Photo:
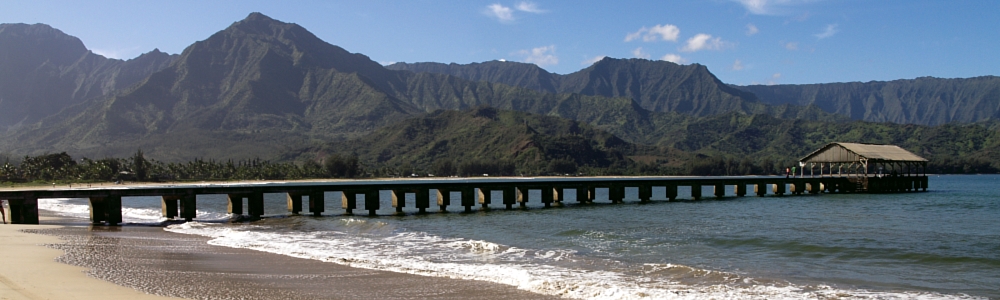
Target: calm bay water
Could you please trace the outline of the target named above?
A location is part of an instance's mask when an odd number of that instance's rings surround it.
[[[265,196],[267,219],[250,223],[227,223],[226,199],[219,196],[198,196],[199,222],[171,225],[164,230],[213,237],[210,244],[246,248],[358,267],[425,275],[483,280],[513,285],[534,292],[580,298],[761,298],[1000,298],[1000,175],[960,176],[932,176],[928,193],[734,197],[715,200],[612,204],[598,200],[595,204],[581,205],[569,200],[564,207],[544,209],[536,201],[526,210],[506,211],[496,204],[490,212],[458,213],[462,207],[450,207],[453,213],[417,215],[392,216],[388,192],[383,192],[380,217],[342,216],[338,201],[329,201],[325,217],[285,216],[284,195],[269,194]],[[126,198],[126,222],[154,223],[159,221],[159,198]],[[85,199],[41,200],[41,208],[83,218],[88,213]],[[635,199],[635,189],[628,189],[625,199]],[[690,193],[682,188],[679,192],[681,199]],[[326,199],[340,199],[333,192]],[[568,191],[568,200],[576,197]]]

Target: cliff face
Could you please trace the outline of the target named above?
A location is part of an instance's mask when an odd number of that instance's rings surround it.
[[[763,103],[777,104],[814,105],[828,112],[844,115],[856,120],[910,124],[933,125],[952,123],[971,123],[1000,118],[1000,77],[992,76],[951,79],[927,77],[905,80],[794,85],[775,85],[769,86],[757,85],[735,87],[756,94]]]

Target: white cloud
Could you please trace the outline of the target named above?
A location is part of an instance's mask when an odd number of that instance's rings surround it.
[[[832,36],[838,32],[838,24],[828,24],[825,28],[823,32],[813,35],[815,36],[819,39],[824,39]]]
[[[118,59],[126,59],[133,58],[139,51],[140,47],[136,46],[136,47],[123,48],[115,49],[101,49],[95,48],[90,50],[94,53],[103,56],[107,58]]]
[[[398,62],[392,61],[381,61],[378,63],[384,66],[388,66],[396,63]]]
[[[686,45],[679,50],[685,52],[694,52],[704,50],[718,50],[722,48],[725,44],[719,37],[714,38],[710,35],[702,33],[700,33],[686,41]]]
[[[777,80],[783,75],[780,73],[776,73],[772,75],[770,80],[767,81],[767,85],[773,85],[777,84]]]
[[[744,69],[744,67],[741,61],[737,59],[732,66],[732,70],[739,71]]]
[[[537,14],[547,12],[544,10],[540,9],[536,3],[527,1],[523,1],[518,3],[515,7],[517,10],[531,13],[535,13]]]
[[[751,36],[756,34],[760,31],[759,30],[755,25],[751,23],[752,24],[747,24],[746,27],[747,28],[746,33],[747,36]]]
[[[555,48],[555,45],[546,46],[534,48],[530,50],[521,50],[515,53],[525,57],[523,61],[527,63],[532,63],[541,66],[554,65],[558,64],[558,58],[555,54]]]
[[[513,14],[513,10],[510,8],[497,3],[487,6],[487,14],[491,16],[496,18],[502,22],[509,22],[514,20]]]
[[[651,55],[643,51],[642,47],[635,48],[632,52],[633,57],[638,58],[649,59]]]
[[[605,58],[607,56],[601,55],[590,58],[588,58],[581,62],[581,65],[589,66]]]
[[[780,15],[787,14],[791,11],[790,7],[810,2],[814,2],[817,0],[732,0],[739,3],[750,13],[758,15]]]
[[[789,50],[793,51],[798,50],[798,43],[796,42],[787,42],[789,43],[784,43],[783,46],[788,50]]]
[[[637,39],[641,37],[643,41],[647,42],[656,41],[658,38],[665,41],[677,41],[680,31],[677,26],[670,24],[658,24],[651,28],[643,27],[637,31],[626,35],[625,40],[627,42]]]
[[[667,54],[660,58],[661,60],[666,61],[672,62],[678,64],[682,64],[687,62],[687,60],[676,54]]]

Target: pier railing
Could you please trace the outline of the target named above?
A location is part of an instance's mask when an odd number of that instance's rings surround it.
[[[868,192],[873,193],[927,191],[927,176],[891,177],[805,177],[791,178],[772,176],[718,176],[714,177],[574,177],[526,178],[403,179],[389,180],[353,180],[318,182],[228,183],[220,184],[167,184],[89,188],[31,188],[0,190],[0,200],[6,200],[9,207],[7,218],[13,224],[39,224],[38,199],[53,198],[88,198],[90,205],[90,218],[93,223],[115,225],[122,223],[122,197],[154,196],[162,199],[162,216],[169,219],[178,217],[188,221],[196,218],[196,195],[220,194],[228,197],[228,213],[247,216],[253,220],[264,215],[264,193],[286,193],[288,211],[294,215],[306,211],[319,217],[324,211],[326,206],[325,192],[341,192],[341,207],[348,215],[358,208],[358,195],[364,195],[364,209],[374,216],[381,205],[379,191],[391,191],[391,204],[400,214],[407,205],[407,195],[413,194],[413,207],[424,213],[432,207],[430,192],[435,190],[437,210],[446,211],[448,206],[461,206],[468,212],[478,205],[485,209],[495,201],[509,209],[526,207],[529,202],[541,202],[545,208],[564,201],[574,200],[580,203],[593,203],[597,189],[606,189],[610,203],[624,203],[627,188],[637,188],[638,202],[650,202],[653,198],[653,187],[663,187],[664,193],[656,198],[674,201],[678,199],[678,187],[690,187],[690,200],[703,199],[702,187],[713,186],[713,197],[746,196],[749,187],[758,196],[770,195]],[[540,190],[540,199],[530,199],[531,190]],[[575,190],[575,199],[565,199],[567,190]],[[458,201],[452,202],[451,192],[459,192]],[[494,199],[493,192],[500,192],[501,197]],[[731,190],[733,195],[727,195],[726,190]]]

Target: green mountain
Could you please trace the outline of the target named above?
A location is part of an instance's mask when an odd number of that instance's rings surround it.
[[[671,62],[640,59],[624,59],[604,58],[587,68],[567,75],[549,73],[533,64],[499,61],[468,64],[416,63],[397,63],[386,67],[390,69],[424,73],[445,74],[475,81],[496,83],[527,88],[548,93],[572,93],[595,96],[629,98],[635,100],[643,109],[661,112],[676,112],[698,116],[706,116],[731,112],[750,114],[765,113],[785,118],[808,118],[834,121],[838,118],[813,108],[796,105],[771,106],[759,102],[755,95],[726,85],[700,64],[680,65]]]
[[[155,50],[128,61],[106,58],[88,51],[80,40],[44,24],[0,24],[0,130],[31,124],[56,113],[65,108],[88,99],[105,96],[115,91],[132,85],[170,64],[177,57]]]
[[[364,56],[324,42],[298,25],[277,21],[256,12],[188,48],[163,67],[129,85],[98,75],[84,79],[107,89],[74,103],[63,103],[57,112],[30,124],[25,121],[0,134],[0,153],[39,155],[67,151],[78,157],[131,156],[139,148],[149,157],[165,162],[186,161],[198,158],[243,160],[257,157],[281,161],[304,160],[318,161],[330,155],[356,153],[364,164],[380,168],[396,168],[398,174],[416,168],[446,169],[438,161],[450,162],[453,169],[514,171],[565,173],[575,167],[601,174],[625,173],[710,172],[747,173],[727,167],[698,167],[702,161],[739,161],[742,166],[758,166],[757,174],[778,168],[830,141],[898,144],[928,158],[962,166],[963,171],[1000,168],[999,137],[997,123],[929,127],[887,123],[847,122],[817,108],[786,103],[767,105],[752,99],[752,95],[721,83],[701,65],[681,66],[665,62],[606,59],[571,75],[555,75],[525,63],[491,62],[475,66],[419,64],[443,70],[420,72],[388,69]],[[55,64],[59,55],[48,54],[39,59],[42,65]]]
[[[409,119],[378,129],[370,134],[345,143],[330,144],[319,153],[356,153],[362,161],[378,166],[413,166],[405,169],[429,170],[434,163],[447,162],[457,166],[472,163],[485,163],[508,162],[519,170],[533,170],[540,172],[552,161],[566,161],[577,167],[606,168],[616,164],[621,165],[625,163],[625,153],[632,152],[637,147],[618,138],[613,135],[583,123],[556,117],[537,115],[483,106],[463,111],[439,110],[420,117]]]
[[[553,94],[496,83],[475,82],[448,75],[387,70],[362,54],[353,54],[319,39],[297,24],[279,22],[257,12],[206,39],[190,46],[167,67],[131,86],[104,97],[90,99],[34,124],[8,134],[0,149],[12,153],[37,153],[60,150],[91,156],[128,154],[141,146],[149,155],[168,160],[180,160],[209,155],[240,158],[281,155],[294,149],[361,136],[381,127],[424,113],[442,109],[465,109],[482,105],[544,115],[548,114],[593,123],[626,136],[638,136],[630,129],[636,122],[628,119],[647,114],[629,99],[571,94]]]
[[[969,123],[1000,119],[1000,76],[983,76],[982,77],[949,79],[927,77],[905,80],[838,83],[794,85],[764,85],[736,86],[736,88],[756,94],[762,102],[773,104],[815,105],[825,111],[851,117],[856,120],[933,125],[952,123]]]

